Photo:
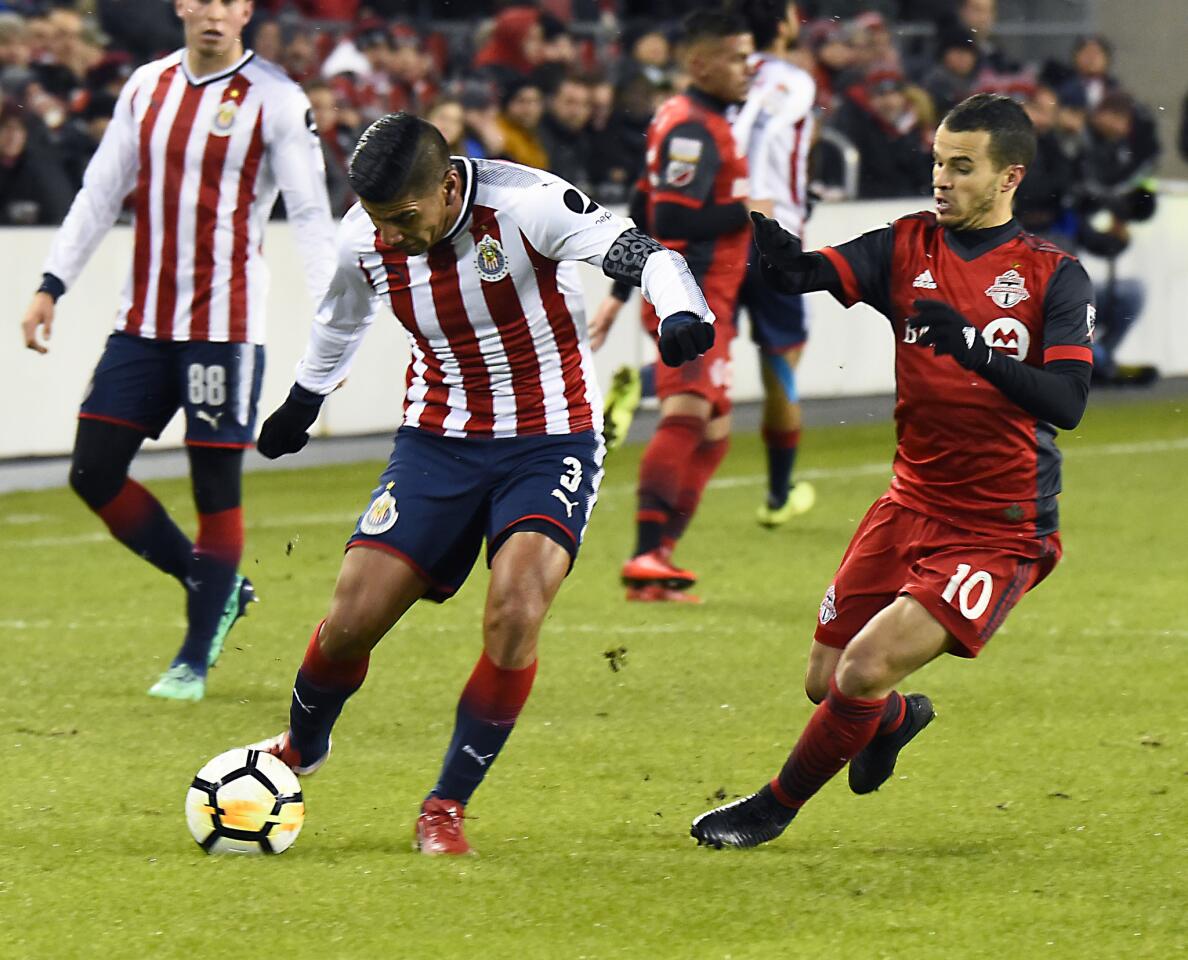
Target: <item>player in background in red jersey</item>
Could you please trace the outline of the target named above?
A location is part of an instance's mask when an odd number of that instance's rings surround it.
[[[184,586],[188,627],[182,645],[149,694],[160,698],[193,701],[204,697],[207,670],[218,658],[229,630],[255,597],[251,582],[237,572],[243,549],[241,478],[244,450],[251,445],[263,372],[268,273],[261,252],[264,226],[280,192],[302,257],[307,290],[316,304],[328,285],[334,248],[322,153],[308,98],[279,68],[245,49],[240,35],[254,12],[251,0],[174,0],[186,47],[138,68],[121,91],[113,117],[51,248],[40,284],[22,322],[25,345],[46,354],[57,301],[74,283],[131,193],[135,201],[133,260],[114,325],[81,406],[69,478],[71,487],[123,545]],[[199,528],[192,543],[152,494],[128,475],[130,464],[147,436],[157,438],[180,407],[186,416],[186,445]]]
[[[727,452],[730,428],[730,348],[736,299],[745,273],[749,238],[746,158],[736,147],[726,111],[746,97],[750,74],[747,60],[754,47],[746,23],[733,14],[698,10],[683,21],[687,66],[692,83],[686,91],[665,101],[657,111],[647,134],[647,166],[631,202],[631,218],[664,245],[683,254],[717,318],[717,341],[703,357],[678,369],[657,366],[656,379],[661,419],[641,461],[638,492],[637,541],[633,555],[621,568],[632,600],[695,600],[687,591],[697,577],[672,563],[673,548],[689,524],[707,484]],[[590,325],[592,344],[598,347],[632,288],[620,283],[600,306]],[[643,310],[644,325],[655,338],[660,317],[647,303]]]
[[[1075,257],[1023,231],[1012,217],[1013,196],[1035,154],[1035,132],[1021,106],[1006,97],[979,93],[947,114],[935,136],[933,176],[935,211],[908,216],[832,249],[803,253],[799,240],[770,220],[756,215],[755,237],[767,281],[787,292],[829,291],[845,305],[864,301],[888,317],[896,337],[897,445],[891,486],[864,517],[823,600],[806,676],[806,692],[819,705],[779,774],[756,793],[695,818],[690,833],[701,845],[750,847],[779,837],[804,804],[849,761],[849,785],[856,794],[872,793],[892,774],[899,751],[935,716],[928,697],[894,690],[902,681],[941,654],[975,657],[1019,599],[1047,575],[1061,557],[1056,501],[1060,488],[1060,455],[1054,444],[1056,428],[1072,429],[1083,415],[1089,391],[1094,308],[1090,281]]]

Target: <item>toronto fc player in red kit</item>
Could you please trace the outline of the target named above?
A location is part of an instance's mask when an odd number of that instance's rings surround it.
[[[1072,429],[1083,415],[1089,390],[1094,309],[1091,284],[1075,257],[1021,230],[1011,213],[1013,196],[1035,154],[1035,133],[1022,107],[1006,97],[979,93],[947,114],[935,138],[933,176],[936,213],[917,213],[831,249],[805,254],[798,239],[768,219],[756,216],[755,236],[766,280],[785,292],[829,291],[846,306],[865,301],[889,318],[896,336],[897,442],[892,485],[863,518],[822,601],[806,677],[806,692],[818,706],[780,773],[756,793],[694,819],[691,832],[701,845],[749,847],[777,838],[811,797],[849,761],[849,785],[854,793],[872,793],[892,774],[899,751],[935,716],[930,700],[921,694],[899,695],[896,685],[943,653],[975,658],[1021,596],[1051,572],[1061,554],[1057,517],[1061,457],[1054,443],[1055,428]]]

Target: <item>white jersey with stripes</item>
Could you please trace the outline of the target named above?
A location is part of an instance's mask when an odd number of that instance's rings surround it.
[[[802,237],[807,213],[808,156],[812,140],[814,120],[812,110],[816,94],[815,82],[806,71],[782,59],[765,54],[757,54],[752,60],[755,72],[746,101],[733,120],[732,127],[737,147],[747,155],[750,174],[750,199],[774,201],[774,218],[786,229]]]
[[[85,173],[83,184],[56,236],[44,269],[70,287],[131,194],[135,209],[133,263],[123,291],[114,329],[138,336],[166,340],[264,343],[268,272],[262,254],[263,228],[280,191],[297,238],[305,281],[315,304],[323,298],[333,268],[334,230],[326,189],[324,161],[307,97],[281,70],[249,51],[234,65],[216,74],[193,78],[183,50],[138,68],[122,89],[111,123]]]
[[[326,395],[346,377],[364,333],[385,301],[407,333],[411,351],[404,404],[404,424],[450,437],[507,437],[540,434],[569,434],[602,427],[602,406],[589,340],[576,260],[602,267],[604,258],[632,223],[592,201],[567,182],[550,173],[512,163],[454,157],[463,185],[463,209],[444,238],[420,255],[410,256],[382,243],[368,214],[357,204],[345,215],[339,227],[337,269],[314,323],[306,352],[296,371],[299,386]],[[653,244],[642,266],[641,290],[663,318],[685,310],[712,322],[713,316],[681,255]]]

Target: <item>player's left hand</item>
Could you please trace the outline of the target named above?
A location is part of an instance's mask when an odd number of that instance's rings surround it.
[[[715,332],[714,325],[691,312],[681,311],[664,318],[659,329],[658,345],[662,361],[669,367],[676,367],[693,360],[702,355],[712,347],[715,341]]]
[[[282,405],[267,418],[261,428],[257,442],[257,449],[265,458],[274,459],[286,454],[296,453],[306,445],[309,439],[308,430],[317,418],[322,403],[323,397],[294,384]]]
[[[990,362],[992,350],[984,341],[977,328],[955,309],[941,300],[919,299],[912,304],[917,313],[907,320],[909,327],[919,331],[915,343],[921,346],[932,346],[936,356],[950,355],[963,367],[971,371],[982,369]]]

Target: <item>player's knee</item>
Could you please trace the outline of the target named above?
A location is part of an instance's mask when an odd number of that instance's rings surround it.
[[[378,641],[375,624],[364,618],[354,617],[347,611],[333,608],[326,620],[319,635],[318,644],[323,655],[332,660],[353,660],[368,655]]]
[[[524,649],[534,644],[547,609],[547,601],[538,591],[526,589],[505,593],[489,600],[484,616],[484,634],[489,648],[499,651],[508,651],[509,656],[516,657]]]
[[[76,456],[72,460],[69,476],[69,486],[92,510],[97,511],[111,501],[119,492],[125,479],[125,473],[95,459]]]
[[[846,695],[861,698],[878,694],[883,689],[894,685],[896,679],[893,675],[890,657],[878,644],[854,642],[846,648],[838,664],[836,675],[837,684]]]

